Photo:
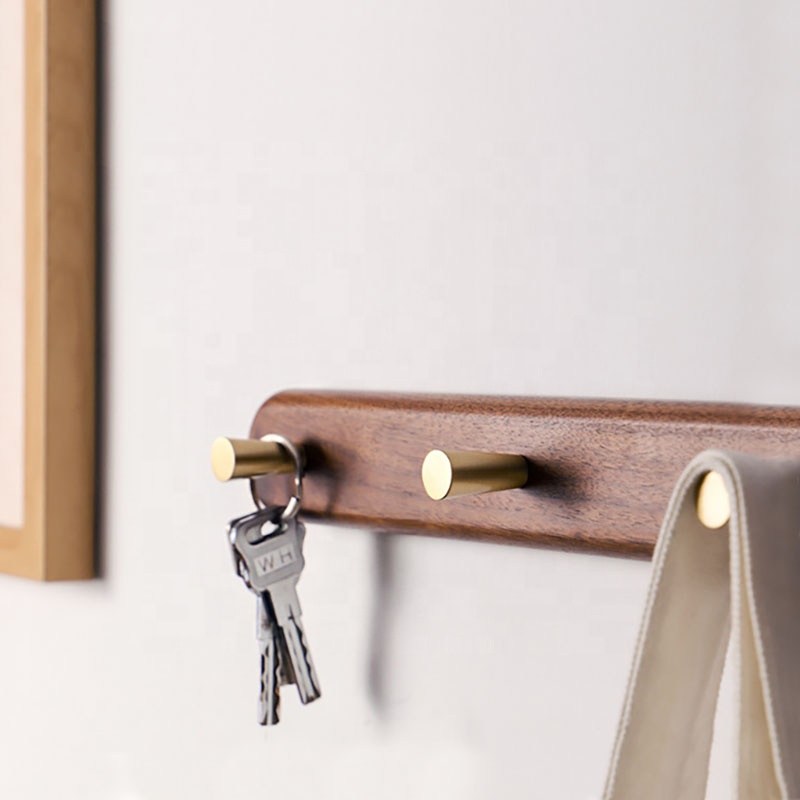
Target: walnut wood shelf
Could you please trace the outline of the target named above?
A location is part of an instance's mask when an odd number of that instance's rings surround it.
[[[286,391],[271,398],[259,409],[250,432],[253,438],[276,432],[304,447],[307,459],[302,515],[309,520],[382,530],[647,557],[651,554],[675,479],[695,454],[709,448],[741,451],[766,456],[800,456],[800,408],[720,404],[475,396],[383,394],[319,391]],[[531,464],[529,484],[521,489],[435,501],[424,493],[419,468],[427,452],[433,448],[513,453],[525,456]],[[266,502],[284,502],[290,490],[287,476],[256,478],[255,491]]]

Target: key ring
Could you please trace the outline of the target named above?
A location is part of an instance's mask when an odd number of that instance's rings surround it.
[[[261,441],[279,444],[287,450],[291,456],[294,463],[294,481],[295,491],[280,516],[280,522],[286,523],[296,516],[300,509],[302,497],[303,458],[298,448],[289,440],[279,434],[270,434],[261,437]],[[255,486],[255,480],[250,478],[251,494],[255,503],[258,508],[266,508],[265,504],[259,499]]]

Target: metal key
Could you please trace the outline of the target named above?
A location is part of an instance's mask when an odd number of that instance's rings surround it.
[[[267,613],[271,611],[278,628],[278,659],[280,683],[295,682],[302,703],[309,703],[320,696],[319,683],[305,636],[301,616],[300,602],[297,597],[296,585],[305,564],[303,557],[304,526],[293,517],[287,520],[282,519],[283,508],[272,508],[243,517],[232,525],[230,537],[237,569],[247,585],[256,593],[264,596],[264,603]]]
[[[296,565],[287,564],[288,572],[284,577],[276,577],[267,587],[277,623],[281,630],[301,700],[305,704],[317,699],[320,695],[319,683],[309,649],[302,620],[302,612],[296,588],[304,564],[300,548],[298,531],[290,528],[302,529],[301,523],[291,520],[286,529],[275,535],[275,540],[285,540],[287,548],[296,541],[300,560]],[[288,551],[278,550],[283,553]]]
[[[281,508],[261,509],[232,521],[228,527],[228,536],[232,549],[235,569],[249,588],[256,593],[256,635],[259,646],[260,666],[260,682],[258,702],[258,722],[262,725],[273,725],[279,723],[280,701],[279,688],[281,684],[293,682],[293,676],[285,663],[289,658],[284,654],[285,646],[267,595],[256,591],[250,583],[248,570],[235,544],[254,529],[260,537],[264,528],[269,525],[278,530],[275,520]]]
[[[246,564],[243,560],[237,544],[253,530],[257,531],[259,536],[262,536],[261,531],[262,527],[271,523],[277,531],[278,527],[275,522],[279,515],[280,509],[275,507],[265,507],[228,522],[227,534],[231,549],[235,570],[249,588],[255,592],[250,582]]]
[[[281,521],[278,532],[271,532],[256,541],[251,541],[246,532],[254,525],[252,521],[247,523],[241,528],[234,545],[246,569],[249,584],[254,591],[267,593],[275,619],[284,640],[301,701],[305,704],[320,697],[319,684],[308,647],[301,618],[302,613],[296,590],[296,586],[304,565],[302,550],[304,527],[296,518]]]
[[[260,653],[260,685],[258,703],[258,724],[263,725],[273,725],[279,722],[280,714],[281,652],[280,634],[270,609],[268,609],[263,595],[257,595],[257,637]]]

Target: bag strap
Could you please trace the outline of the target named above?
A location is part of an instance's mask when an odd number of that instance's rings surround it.
[[[701,800],[705,795],[716,705],[729,637],[738,667],[738,799],[743,800],[800,799],[800,461],[757,458],[739,453],[708,451],[695,458],[682,475],[672,496],[654,555],[653,573],[604,794],[606,800]],[[731,500],[731,521],[717,531],[705,528],[696,515],[696,495],[701,478],[711,469],[722,474]]]

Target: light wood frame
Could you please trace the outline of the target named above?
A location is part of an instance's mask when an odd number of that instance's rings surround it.
[[[95,570],[95,277],[96,185],[95,176],[96,52],[94,0],[25,0],[25,360],[24,523],[21,529],[0,526],[0,571],[41,580],[92,578]]]

